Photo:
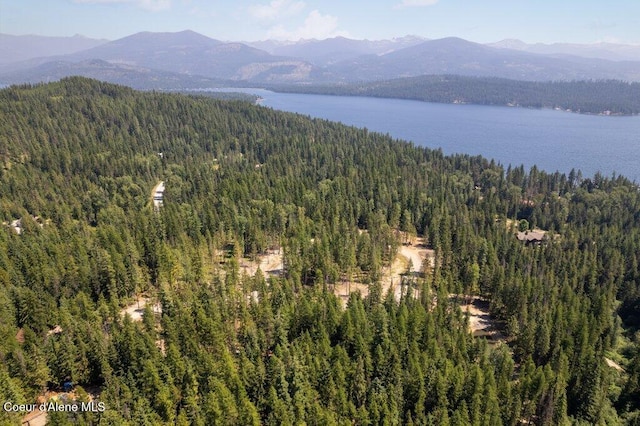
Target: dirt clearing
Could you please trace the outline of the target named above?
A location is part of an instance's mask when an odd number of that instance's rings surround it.
[[[123,318],[127,313],[133,322],[137,322],[142,321],[143,314],[145,309],[145,306],[149,303],[151,303],[151,299],[145,296],[144,297],[140,297],[137,301],[129,305],[122,309],[120,313]],[[156,314],[162,314],[162,307],[160,303],[156,303],[151,306],[152,312]]]
[[[283,257],[281,249],[270,249],[264,254],[258,255],[255,261],[243,257],[240,262],[240,271],[245,273],[250,276],[254,276],[259,268],[266,277],[271,276],[278,276],[282,274],[283,270]]]
[[[622,372],[624,372],[624,369],[617,363],[611,359],[605,357],[605,361],[608,366],[615,369],[616,370]]]
[[[403,277],[412,278],[416,279],[424,276],[424,268],[427,264],[432,269],[435,263],[435,255],[434,250],[427,248],[424,237],[413,238],[411,243],[401,245],[390,267],[383,268],[381,281],[382,289],[382,296],[385,297],[389,291],[393,292],[395,300],[399,302],[403,293],[408,289],[401,287]],[[368,285],[355,281],[345,281],[338,282],[333,286],[335,295],[341,299],[343,306],[346,306],[350,293],[358,291],[365,297],[368,295],[369,291]],[[415,288],[413,294],[415,298],[419,298],[419,291]]]
[[[505,337],[499,330],[494,319],[491,316],[489,312],[489,301],[476,296],[468,298],[464,296],[457,296],[468,301],[469,302],[460,306],[461,311],[469,317],[469,331],[476,337],[486,337],[496,342],[505,341]]]

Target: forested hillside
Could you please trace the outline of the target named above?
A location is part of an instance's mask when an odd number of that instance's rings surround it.
[[[481,157],[449,156],[366,131],[252,105],[172,94],[144,93],[83,78],[70,78],[49,85],[13,87],[0,91],[0,382],[0,402],[33,403],[47,391],[59,393],[71,381],[77,402],[92,398],[105,404],[105,412],[49,412],[49,424],[123,425],[372,424],[496,425],[539,424],[639,424],[640,416],[640,195],[637,185],[623,178],[586,177],[500,166]],[[407,236],[421,235],[435,252],[434,268],[406,276],[406,290],[399,301],[381,291],[380,277]],[[493,343],[469,333],[467,315],[459,308],[471,296],[485,297],[505,339]],[[243,257],[255,258],[270,249],[283,250],[283,270],[279,275],[247,274],[239,265]],[[344,308],[333,292],[336,283],[355,280],[368,286],[368,297],[353,293]],[[515,236],[515,227],[547,230],[542,242],[526,244]],[[139,321],[121,310],[141,299],[148,301]],[[166,183],[162,208],[153,208],[152,190],[158,181]],[[0,424],[19,424],[24,413],[0,411]],[[610,367],[606,359],[618,361],[619,369]]]
[[[277,86],[274,91],[305,93],[409,99],[441,103],[465,103],[482,105],[515,106],[531,108],[556,108],[569,111],[590,114],[625,115],[635,115],[640,113],[640,83],[633,83],[611,80],[585,81],[522,81],[511,79],[488,77],[475,77],[456,75],[426,75],[415,77],[403,78],[381,81],[338,85],[310,86]]]

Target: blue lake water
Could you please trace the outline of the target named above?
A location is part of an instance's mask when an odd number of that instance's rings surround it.
[[[540,169],[567,173],[573,168],[581,170],[586,178],[599,172],[608,177],[616,172],[640,183],[640,117],[619,117],[584,115],[559,111],[486,106],[441,104],[391,99],[274,93],[266,90],[245,89],[262,97],[261,105],[273,108],[331,120],[388,134],[395,138],[411,141],[417,145],[433,148],[441,148],[445,154],[463,153],[493,158],[505,166],[524,164],[526,168],[536,165]]]

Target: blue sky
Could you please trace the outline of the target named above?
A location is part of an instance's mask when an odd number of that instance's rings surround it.
[[[178,31],[190,29],[216,39],[253,41],[271,38],[296,40],[302,38],[326,38],[340,35],[360,39],[379,39],[397,37],[409,34],[430,38],[455,36],[478,42],[492,42],[513,37],[528,42],[563,42],[592,43],[601,41],[640,44],[640,0],[368,0],[69,0],[0,0],[0,32],[13,35],[32,34],[55,36],[67,36],[78,34],[94,38],[116,39],[141,31]]]

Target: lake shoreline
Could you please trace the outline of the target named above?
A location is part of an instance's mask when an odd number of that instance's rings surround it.
[[[465,104],[436,103],[414,100],[374,97],[281,93],[265,89],[233,87],[208,90],[250,93],[261,98],[261,106],[363,128],[432,149],[441,149],[447,155],[457,154],[480,155],[503,165],[515,167],[522,165],[527,169],[533,166],[551,173],[558,171],[567,174],[573,169],[581,171],[584,178],[600,173],[607,177],[623,175],[632,181],[640,182],[640,170],[636,160],[640,155],[640,116],[616,116],[576,113],[546,109]]]
[[[547,106],[539,107],[507,103],[508,104],[490,103],[482,103],[462,101],[441,102],[430,100],[425,100],[417,98],[393,96],[382,96],[363,94],[316,93],[311,91],[297,90],[284,90],[276,88],[262,87],[258,87],[255,89],[266,90],[276,93],[285,94],[294,94],[315,95],[326,96],[349,97],[357,97],[383,99],[403,100],[420,102],[425,103],[452,105],[469,105],[493,107],[518,108],[536,110],[546,110],[576,114],[582,115],[593,116],[622,117],[631,117],[640,116],[640,113],[617,113],[606,110],[598,112],[585,112],[578,110],[565,109],[555,106],[556,107]]]

